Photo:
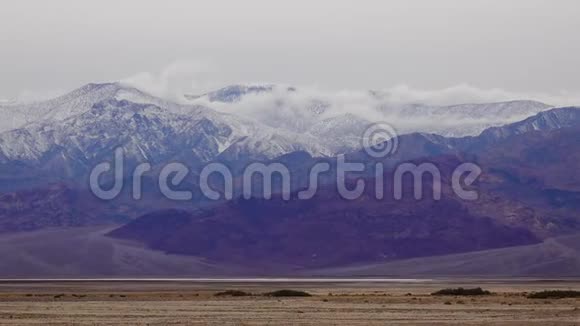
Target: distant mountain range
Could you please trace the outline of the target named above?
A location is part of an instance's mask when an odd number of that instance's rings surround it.
[[[104,84],[90,84],[57,98],[43,102],[0,106],[0,149],[0,163],[2,174],[11,178],[29,172],[41,181],[49,176],[54,180],[77,178],[98,162],[110,156],[113,148],[123,147],[129,161],[158,163],[170,160],[185,160],[193,165],[214,160],[228,161],[273,159],[282,155],[298,151],[304,151],[315,157],[331,157],[360,149],[365,128],[376,121],[351,113],[338,113],[324,99],[306,98],[306,109],[290,98],[300,91],[293,88],[284,88],[281,94],[275,86],[232,86],[198,97],[189,104],[177,103],[155,97],[135,88],[117,83]],[[487,125],[497,125],[546,110],[549,106],[536,102],[526,101],[445,107],[411,106],[390,108],[378,100],[372,110],[389,113],[383,118],[396,117],[395,127],[401,126],[400,132],[422,132],[430,130],[445,130],[444,135],[475,135]],[[275,105],[258,114],[248,114],[234,106],[229,110],[214,110],[211,106],[212,102],[238,103],[247,95],[272,95]],[[210,106],[204,101],[195,102],[204,97],[208,97]],[[428,121],[428,127],[416,121]],[[446,125],[445,121],[453,121],[452,125]]]
[[[147,214],[111,233],[115,237],[139,241],[153,248],[175,254],[186,254],[223,262],[242,264],[249,261],[259,266],[269,267],[286,264],[298,269],[305,269],[367,263],[481,250],[537,243],[547,238],[580,232],[580,220],[577,214],[580,209],[580,179],[574,167],[580,152],[580,120],[578,126],[519,134],[491,143],[483,136],[484,145],[413,159],[418,164],[425,160],[435,164],[443,172],[443,198],[437,201],[427,197],[419,201],[412,199],[412,189],[405,189],[405,200],[397,201],[390,197],[380,200],[374,199],[372,186],[367,187],[367,193],[357,200],[349,201],[342,199],[332,185],[328,185],[311,200],[301,200],[295,197],[289,201],[281,200],[242,199],[197,211],[170,210]],[[451,190],[450,175],[453,168],[466,161],[478,163],[484,171],[477,185],[479,199],[475,201],[464,201],[457,198]],[[386,179],[386,193],[392,193],[392,180]],[[473,139],[466,139],[467,143],[474,144]],[[428,182],[424,189],[431,189]]]
[[[326,129],[341,129],[343,134],[331,134],[345,143],[350,138],[358,139],[366,126],[379,120],[390,123],[402,134],[414,132],[425,132],[457,137],[478,134],[487,128],[517,121],[552,107],[540,102],[525,100],[493,103],[467,104],[444,106],[437,106],[418,103],[400,103],[390,98],[390,94],[384,92],[370,91],[366,94],[358,94],[363,103],[346,101],[338,96],[313,93],[289,86],[271,85],[233,85],[201,95],[185,95],[191,103],[202,103],[211,107],[225,108],[226,112],[246,114],[267,125],[293,132],[325,136]],[[360,145],[356,143],[352,147]]]
[[[144,260],[151,267],[162,252],[198,258],[213,265],[202,270],[220,270],[216,266],[236,266],[244,273],[265,269],[273,273],[341,270],[349,265],[393,264],[401,260],[512,247],[541,246],[546,240],[580,232],[580,173],[576,170],[580,152],[580,107],[556,108],[532,101],[436,106],[421,104],[393,104],[386,93],[368,91],[368,108],[346,111],[333,97],[315,96],[294,87],[274,85],[236,85],[199,95],[185,95],[180,103],[162,99],[121,83],[88,84],[66,95],[44,102],[0,104],[0,234],[98,226],[109,227],[107,242],[131,240],[144,248],[130,251],[131,255],[157,253]],[[290,202],[275,196],[272,200],[236,198],[232,201],[208,202],[197,195],[189,202],[173,202],[160,197],[155,179],[164,163],[185,162],[193,171],[183,185],[196,188],[199,169],[208,162],[221,162],[231,167],[238,186],[243,166],[249,162],[283,162],[295,177]],[[399,162],[433,162],[443,173],[443,199],[375,200],[369,188],[359,200],[345,201],[335,192],[335,157],[344,154],[348,160],[362,162],[370,166],[381,160],[389,174]],[[136,201],[129,197],[127,188],[115,201],[100,201],[87,190],[89,171],[98,163],[111,160],[116,147],[125,149],[127,169],[141,162],[150,162],[154,169],[145,175],[145,200]],[[364,131],[379,117],[399,130],[399,148],[393,155],[378,159],[369,157],[361,147]],[[475,187],[481,196],[475,201],[461,201],[450,191],[450,172],[462,162],[475,162],[484,170]],[[310,166],[322,161],[331,163],[331,171],[322,178],[322,190],[311,200],[297,200],[294,193],[305,186]],[[373,173],[349,176],[349,183],[359,176],[373,183]],[[174,264],[169,274],[184,270]],[[108,276],[123,272],[108,268]],[[163,271],[156,267],[155,275],[163,275]],[[123,261],[124,270],[133,270]],[[78,275],[89,275],[80,268]],[[355,274],[367,273],[365,267]]]

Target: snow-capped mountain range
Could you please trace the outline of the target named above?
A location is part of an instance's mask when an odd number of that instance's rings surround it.
[[[49,116],[42,120],[29,123],[22,127],[0,134],[0,162],[18,161],[35,164],[56,159],[83,164],[90,164],[111,154],[116,147],[123,147],[127,158],[131,160],[140,161],[159,162],[187,152],[196,160],[203,162],[214,159],[220,155],[234,155],[245,150],[236,150],[236,148],[247,149],[249,154],[255,153],[255,158],[270,158],[294,151],[305,151],[319,155],[330,155],[329,151],[324,148],[318,148],[314,137],[307,135],[291,135],[257,123],[251,120],[197,106],[160,106],[153,104],[137,103],[111,96],[93,104],[88,101],[83,102],[86,111],[66,117],[62,116]],[[62,112],[55,110],[48,113]]]
[[[314,156],[333,156],[359,149],[365,128],[379,120],[390,122],[401,132],[434,132],[447,136],[476,135],[486,128],[519,120],[545,110],[551,106],[531,101],[519,101],[485,104],[474,104],[439,107],[424,105],[389,105],[374,93],[369,93],[369,107],[349,112],[341,109],[332,98],[301,94],[296,88],[271,85],[263,86],[248,86],[236,85],[198,96],[187,96],[179,103],[153,96],[133,87],[119,83],[89,84],[62,96],[46,101],[27,104],[0,104],[0,162],[7,164],[17,162],[33,166],[64,163],[68,166],[86,166],[110,156],[115,147],[123,146],[129,159],[156,162],[185,157],[197,161],[248,159],[271,159],[294,151],[304,151]]]
[[[298,89],[294,87],[273,85],[232,85],[221,89],[200,95],[185,95],[188,103],[203,105],[222,111],[248,116],[266,125],[292,132],[319,135],[321,129],[333,128],[336,122],[340,126],[365,126],[379,121],[389,123],[401,134],[416,132],[434,133],[449,137],[458,137],[476,135],[487,128],[521,120],[552,107],[537,101],[523,100],[493,103],[467,104],[444,106],[439,106],[417,103],[402,103],[392,100],[387,93],[372,91],[353,94],[340,94]],[[341,143],[358,137],[362,132],[360,128],[350,129],[341,128],[343,133],[336,135],[342,137]]]

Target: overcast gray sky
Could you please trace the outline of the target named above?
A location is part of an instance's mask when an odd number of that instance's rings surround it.
[[[0,7],[0,98],[13,98],[24,92],[40,93],[71,89],[87,82],[125,79],[138,73],[147,72],[177,75],[178,83],[188,83],[196,90],[233,82],[279,82],[298,85],[317,85],[333,89],[382,89],[404,84],[416,88],[433,90],[464,84],[484,89],[496,88],[516,92],[556,94],[579,91],[580,81],[580,0],[394,0],[390,1],[302,0],[283,1],[261,0],[215,0],[181,1],[108,0],[92,1],[70,0],[2,0]]]

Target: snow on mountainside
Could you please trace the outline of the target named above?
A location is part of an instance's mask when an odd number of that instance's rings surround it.
[[[414,125],[407,126],[403,125],[402,128],[404,132],[409,132],[416,131],[434,133],[449,137],[473,136],[478,134],[488,128],[502,125],[522,120],[552,107],[540,102],[525,100],[503,102],[475,104],[464,104],[448,106],[432,106],[415,104],[398,106],[393,107],[386,105],[382,105],[380,110],[395,117],[394,119],[398,121],[416,121]]]
[[[106,100],[96,104],[86,112],[61,121],[52,121],[29,124],[24,128],[4,133],[0,141],[0,147],[4,155],[14,160],[28,161],[41,160],[47,155],[57,151],[68,157],[73,157],[81,161],[89,161],[105,151],[113,152],[114,148],[121,145],[132,155],[139,156],[143,159],[153,158],[164,154],[166,146],[175,141],[173,133],[186,133],[185,121],[178,117],[164,112],[154,105],[136,104],[126,101]]]
[[[363,132],[372,123],[380,121],[390,122],[401,133],[420,131],[459,136],[477,134],[488,126],[501,125],[547,110],[547,105],[530,101],[517,101],[501,103],[460,105],[445,107],[436,107],[420,105],[392,106],[378,102],[364,102],[368,107],[361,107],[350,112],[343,107],[339,108],[333,98],[305,96],[292,87],[234,85],[193,99],[186,104],[180,104],[152,96],[135,88],[119,83],[89,84],[55,99],[28,104],[0,105],[0,136],[0,162],[22,161],[32,165],[53,164],[72,164],[76,167],[85,165],[104,156],[110,157],[113,149],[118,146],[123,146],[131,159],[157,162],[175,157],[192,157],[197,161],[249,159],[269,159],[293,152],[303,151],[315,156],[334,156],[360,149]],[[372,112],[367,117],[358,111]]]
[[[183,106],[150,95],[135,88],[119,83],[107,83],[97,84],[91,83],[56,98],[44,101],[29,103],[0,104],[0,132],[19,128],[29,123],[40,121],[61,121],[65,119],[88,111],[97,103],[102,101],[111,99],[122,100],[128,100],[137,103],[144,103],[153,104],[167,109],[173,112],[178,112],[183,110]]]
[[[200,95],[191,95],[187,94],[183,96],[189,100],[194,100],[202,98],[206,99],[210,102],[218,102],[229,103],[236,102],[242,99],[245,95],[252,94],[256,94],[272,92],[276,86],[274,85],[231,85],[226,87]],[[288,91],[292,91],[294,90],[291,86],[286,89]]]
[[[347,94],[326,94],[310,90],[303,90],[292,87],[271,85],[253,86],[234,85],[198,96],[185,96],[192,103],[198,103],[222,111],[248,116],[264,124],[292,132],[305,133],[321,136],[318,127],[327,123],[328,118],[340,125],[349,125],[352,118],[369,124],[379,121],[390,123],[400,133],[422,132],[435,133],[450,137],[475,136],[487,128],[521,120],[551,107],[543,103],[527,100],[492,103],[439,106],[420,104],[406,104],[391,102],[387,96],[382,96],[375,92],[354,94],[351,99]],[[322,136],[330,138],[355,138],[360,136],[361,130],[357,128],[326,133]],[[340,121],[342,116],[346,121]]]
[[[35,166],[56,160],[72,169],[82,168],[101,160],[110,158],[116,147],[124,147],[127,160],[157,163],[185,153],[198,162],[210,161],[226,149],[243,141],[248,145],[244,148],[247,156],[257,155],[257,158],[272,158],[293,151],[301,150],[318,155],[330,155],[328,151],[317,146],[314,138],[300,135],[290,135],[259,125],[249,120],[217,112],[201,107],[193,108],[186,114],[175,113],[151,104],[139,104],[123,100],[109,99],[96,104],[86,112],[68,118],[62,121],[45,121],[29,124],[25,127],[0,134],[0,159],[5,163],[11,161],[20,161]]]
[[[511,124],[503,126],[490,128],[484,131],[481,135],[484,138],[501,139],[528,132],[538,130],[542,130],[557,129],[576,126],[580,123],[580,107],[564,107],[541,112],[524,120]]]
[[[104,99],[113,97],[119,89],[116,84],[89,84],[64,95],[50,100],[30,103],[18,103],[10,105],[0,106],[0,112],[1,118],[0,131],[4,131],[18,128],[28,123],[40,120],[48,119],[61,120],[74,115],[84,112],[89,109],[96,103]]]
[[[521,100],[517,101],[513,101],[492,103],[474,104],[466,104],[441,107],[439,109],[435,109],[440,116],[444,114],[440,111],[445,111],[452,115],[459,114],[475,118],[496,118],[511,119],[529,116],[532,113],[536,113],[550,108],[551,106],[540,102],[527,100]]]
[[[157,161],[167,159],[175,155],[191,156],[200,161],[207,161],[218,158],[230,160],[242,158],[251,159],[269,159],[296,151],[304,151],[315,156],[331,156],[360,147],[358,138],[346,145],[341,141],[320,138],[321,134],[300,133],[257,122],[249,118],[226,112],[219,112],[200,105],[183,105],[157,98],[133,88],[117,83],[103,84],[89,84],[70,93],[48,101],[10,107],[18,110],[27,118],[33,119],[22,121],[20,127],[0,134],[0,162],[23,161],[36,166],[45,162],[72,162],[82,166],[103,155],[110,155],[116,146],[123,146],[131,159]],[[323,105],[319,103],[313,103],[312,114],[319,114]],[[362,131],[356,130],[356,138]]]

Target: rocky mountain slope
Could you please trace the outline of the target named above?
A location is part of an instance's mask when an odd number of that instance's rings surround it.
[[[321,270],[313,270],[303,271],[304,275],[330,276],[335,277],[341,276],[356,277],[415,277],[419,278],[444,277],[516,278],[520,277],[541,278],[577,277],[577,272],[580,267],[580,235],[572,235],[548,239],[542,243],[530,245],[480,251],[476,252],[410,259],[377,264],[357,265]]]
[[[412,183],[404,183],[404,200],[393,200],[392,172],[387,171],[385,181],[385,199],[378,200],[373,197],[374,187],[368,186],[364,195],[353,201],[342,199],[332,185],[327,185],[311,200],[300,200],[294,196],[289,202],[278,198],[269,201],[260,199],[238,200],[195,212],[185,211],[160,211],[145,215],[111,233],[115,237],[139,241],[154,249],[174,253],[198,256],[217,261],[236,263],[251,262],[260,266],[284,265],[305,268],[383,261],[475,251],[536,243],[551,237],[580,232],[580,220],[577,215],[580,199],[580,183],[573,168],[580,150],[580,123],[573,127],[572,117],[568,123],[551,125],[554,129],[526,131],[499,138],[493,143],[483,133],[480,144],[470,138],[464,139],[465,143],[460,143],[458,139],[448,139],[450,145],[456,146],[452,151],[417,157],[411,161],[419,163],[426,161],[435,164],[442,173],[443,198],[439,201],[429,198],[430,180],[425,180],[426,198],[419,201],[412,199]],[[460,200],[451,190],[450,176],[455,166],[467,161],[477,163],[484,171],[476,186],[479,196],[475,201]],[[549,116],[571,117],[569,108],[539,114],[525,123],[533,125]],[[521,122],[505,128],[519,130]],[[367,184],[373,185],[372,179],[367,179]],[[354,186],[354,176],[350,186]]]
[[[198,257],[222,264],[269,268],[318,268],[393,261],[408,258],[450,254],[536,244],[552,237],[579,232],[580,182],[576,168],[580,151],[580,108],[555,108],[528,101],[442,107],[420,105],[386,106],[379,97],[370,108],[381,114],[404,121],[429,120],[456,138],[426,132],[425,124],[415,124],[410,133],[399,136],[399,150],[388,158],[372,159],[361,148],[361,137],[371,120],[357,113],[336,111],[335,103],[325,98],[292,99],[300,90],[289,88],[237,86],[189,99],[190,103],[176,103],[157,98],[122,84],[90,84],[58,99],[30,105],[11,104],[0,106],[0,115],[18,111],[16,128],[0,133],[0,233],[127,223],[109,234],[115,238],[136,241],[152,250]],[[332,162],[330,175],[323,178],[323,190],[311,200],[254,199],[212,203],[197,199],[179,204],[161,199],[154,177],[164,163],[181,161],[194,169],[217,160],[232,166],[238,187],[244,164],[251,161],[283,162],[299,180],[293,187],[298,190],[308,178],[309,169],[316,161]],[[371,186],[361,198],[350,202],[339,197],[334,186],[335,157],[343,152],[349,161],[363,162],[369,167],[382,160],[389,175],[399,162],[431,162],[439,167],[444,177],[442,201],[427,199],[416,201],[410,198],[411,189],[405,188],[405,200],[376,200]],[[125,188],[121,199],[110,202],[97,200],[86,190],[88,173],[95,164],[112,159],[114,150],[123,147],[128,170],[140,161],[153,163],[153,171],[145,177],[146,200],[133,201]],[[450,173],[461,162],[475,162],[484,170],[475,187],[481,196],[473,202],[459,200],[450,189]],[[247,101],[257,104],[270,95],[276,104],[247,114]],[[195,171],[186,181],[187,187],[196,187]],[[393,194],[392,183],[385,179],[387,197]],[[361,176],[374,185],[372,172]],[[506,124],[521,115],[521,120]],[[480,128],[491,126],[477,135]]]

